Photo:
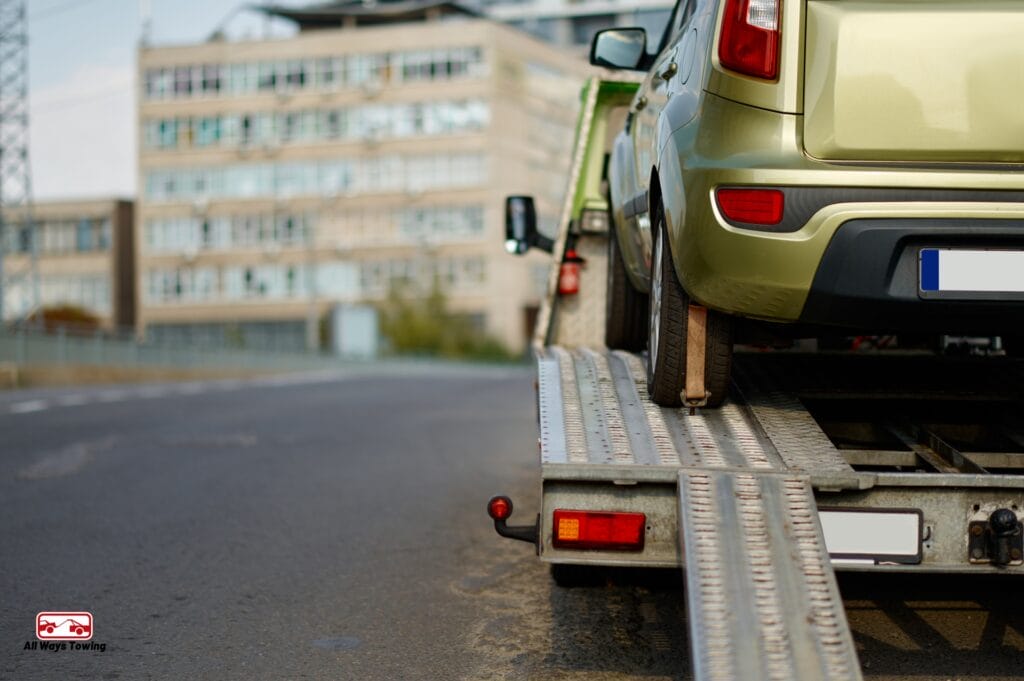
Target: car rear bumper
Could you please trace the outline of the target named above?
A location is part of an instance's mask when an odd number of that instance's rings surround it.
[[[920,253],[924,249],[1001,250],[1024,251],[1024,220],[981,220],[857,219],[843,223],[831,240],[821,260],[799,319],[803,323],[870,329],[877,332],[913,330],[952,333],[998,335],[1024,326],[1024,294],[1004,292],[941,295],[920,290]]]
[[[1024,175],[998,168],[877,166],[828,164],[808,158],[800,150],[800,117],[754,109],[707,94],[702,116],[671,134],[660,155],[659,183],[677,276],[687,293],[700,303],[730,314],[776,322],[822,324],[867,332],[931,326],[950,333],[963,322],[973,328],[986,320],[1017,313],[1024,300],[930,300],[917,295],[917,253],[924,247],[1002,248],[1024,250]],[[727,186],[783,189],[787,196],[784,223],[772,228],[729,223],[715,205],[714,190]]]

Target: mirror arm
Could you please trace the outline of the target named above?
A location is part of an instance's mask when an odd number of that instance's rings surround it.
[[[535,247],[550,254],[553,252],[554,244],[554,240],[543,235],[538,232],[534,236],[532,240],[529,244],[531,247]]]

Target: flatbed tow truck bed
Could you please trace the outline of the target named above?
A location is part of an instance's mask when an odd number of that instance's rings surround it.
[[[860,678],[833,569],[914,572],[1004,572],[1021,566],[1019,548],[1008,566],[971,558],[971,526],[983,527],[996,508],[1017,509],[1024,498],[1024,439],[1021,435],[1021,363],[999,358],[949,358],[920,354],[843,355],[739,353],[731,398],[718,410],[665,409],[647,399],[643,358],[627,352],[552,346],[537,360],[542,492],[538,555],[550,563],[686,568],[686,589],[696,678]],[[640,554],[559,549],[553,543],[555,509],[599,509],[643,513],[647,523],[644,549]],[[861,532],[857,526],[860,515],[868,519]]]
[[[488,506],[500,534],[533,542],[541,560],[557,565],[683,568],[695,679],[860,679],[861,673],[834,574],[835,569],[883,572],[1015,573],[1024,571],[1022,528],[1016,516],[1024,502],[1024,364],[1006,357],[955,357],[903,351],[848,353],[737,350],[730,396],[719,409],[667,409],[648,400],[644,356],[603,347],[607,232],[581,230],[580,212],[599,166],[586,151],[601,141],[607,109],[624,101],[622,84],[595,80],[587,87],[562,225],[552,248],[555,263],[536,332],[541,507],[535,525],[508,527],[511,501],[503,514]],[[601,548],[573,546],[579,513],[642,518],[640,546]],[[569,241],[584,263],[576,296],[558,295],[558,270]]]

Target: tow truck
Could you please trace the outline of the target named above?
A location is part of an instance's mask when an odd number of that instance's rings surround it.
[[[730,395],[720,409],[658,407],[648,397],[643,354],[604,347],[609,216],[602,183],[610,130],[636,91],[636,82],[593,78],[584,87],[568,186],[555,236],[538,233],[534,206],[527,196],[506,199],[506,246],[516,254],[535,246],[552,252],[553,265],[532,342],[536,358],[541,506],[533,523],[512,524],[513,503],[507,496],[495,496],[487,506],[498,535],[531,543],[560,584],[594,565],[683,569],[694,679],[862,679],[862,675],[835,577],[836,570],[884,573],[1024,573],[1024,535],[1019,517],[1024,500],[1024,368],[1018,360],[1001,355],[953,356],[924,350],[832,351],[738,349]]]

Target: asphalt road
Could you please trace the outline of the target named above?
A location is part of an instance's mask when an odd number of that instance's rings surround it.
[[[535,679],[688,679],[684,597],[677,574],[612,573],[605,587],[557,589],[528,546],[497,538],[483,510],[493,492],[508,492],[527,515],[537,509],[536,435],[530,370],[526,369],[408,366],[279,379],[0,393],[0,679],[356,679],[360,680]],[[844,578],[841,583],[866,677],[881,679],[1005,679],[1024,677],[1024,591],[1017,580],[859,578]],[[91,611],[95,618],[93,643],[105,650],[25,650],[34,637],[35,613],[46,610]]]

